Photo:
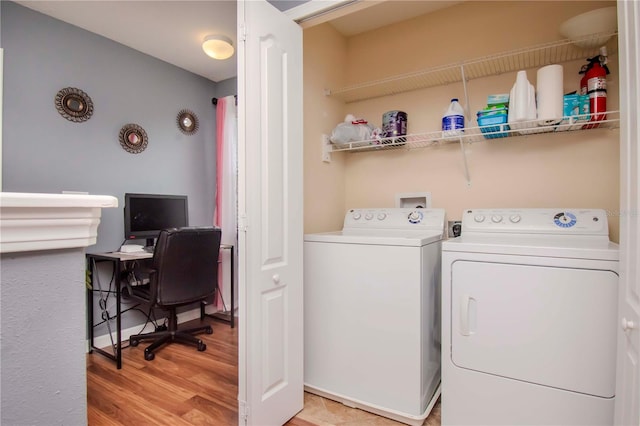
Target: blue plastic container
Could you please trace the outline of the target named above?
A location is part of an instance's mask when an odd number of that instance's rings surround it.
[[[507,114],[500,114],[482,115],[478,113],[477,121],[483,135],[486,139],[490,139],[507,137],[508,133],[504,131],[511,129],[507,124]]]

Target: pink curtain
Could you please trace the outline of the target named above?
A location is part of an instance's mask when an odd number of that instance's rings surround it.
[[[218,100],[216,111],[216,124],[217,128],[216,141],[216,190],[214,224],[222,229],[222,243],[233,245],[237,253],[237,110],[234,96],[228,96]],[[221,290],[218,294],[216,305],[218,310],[229,311],[231,304],[230,296],[232,283],[229,282],[231,274],[229,262],[230,256],[230,250],[221,250],[220,254],[219,275],[219,282]],[[236,301],[233,306],[237,306],[237,292],[235,292]]]

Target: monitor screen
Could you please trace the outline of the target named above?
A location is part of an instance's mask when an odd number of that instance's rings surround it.
[[[139,194],[126,193],[125,198],[124,214],[125,236],[126,239],[132,239],[143,238],[150,239],[157,238],[162,229],[171,228],[176,228],[188,226],[188,205],[187,196],[177,195]]]

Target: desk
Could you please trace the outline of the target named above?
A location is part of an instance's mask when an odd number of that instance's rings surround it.
[[[122,367],[121,296],[121,276],[127,262],[133,262],[152,258],[154,253],[142,252],[123,253],[117,252],[105,253],[87,254],[87,268],[89,272],[87,292],[87,301],[89,340],[89,353],[95,351],[115,361],[118,369]],[[112,353],[94,346],[93,296],[95,292],[112,293],[116,296],[116,339],[113,345]],[[204,314],[204,302],[200,306],[200,318],[207,316],[229,322],[232,329],[235,323],[234,318],[234,246],[222,243],[219,250],[230,250],[231,307],[230,313],[225,312],[210,314]],[[100,262],[113,262],[115,290],[110,287],[106,290],[98,288],[93,284],[100,284],[95,275],[99,272],[93,268]],[[103,320],[106,311],[106,306],[100,306],[103,310]],[[220,291],[219,282],[217,291]],[[110,326],[107,327],[111,333]]]

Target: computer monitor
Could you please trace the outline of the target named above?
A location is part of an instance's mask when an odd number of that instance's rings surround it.
[[[168,228],[176,228],[188,226],[188,203],[187,196],[181,195],[143,194],[126,193],[125,197],[124,216],[125,238],[129,240],[146,238],[146,246],[154,246],[154,239],[158,237],[161,230]]]

